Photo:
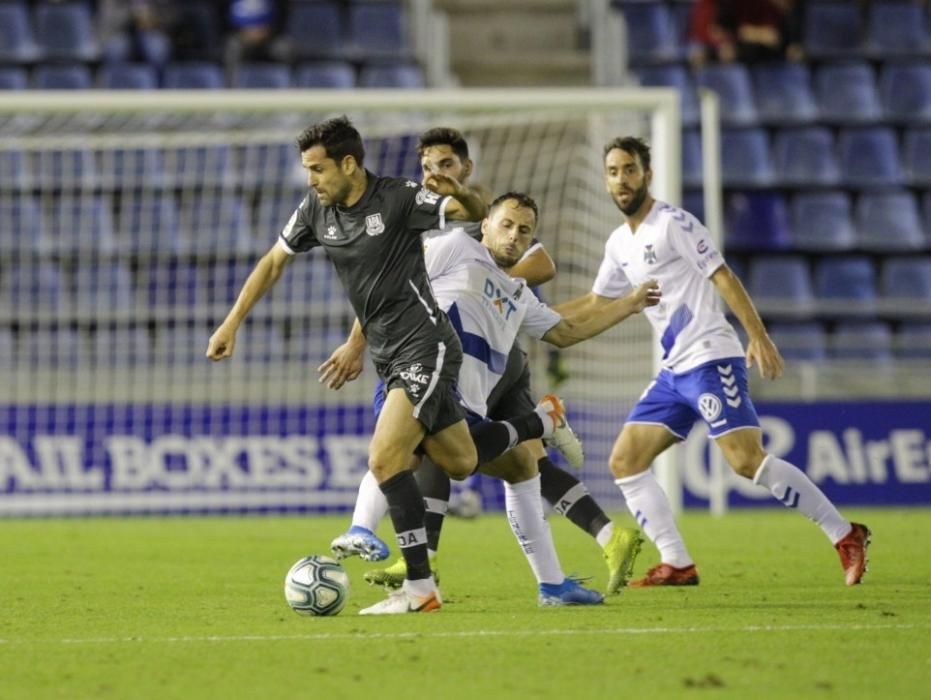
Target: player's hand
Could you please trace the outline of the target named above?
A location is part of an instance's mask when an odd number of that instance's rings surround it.
[[[461,184],[455,179],[447,175],[440,173],[432,173],[424,178],[423,183],[426,188],[434,192],[443,196],[451,196],[455,197],[462,189]]]
[[[649,280],[641,285],[630,294],[631,299],[634,307],[634,312],[638,313],[649,307],[657,305],[661,300],[662,295],[659,287],[659,283],[655,280]]]
[[[222,325],[213,333],[208,342],[208,347],[205,356],[214,361],[219,361],[232,356],[235,344],[235,333],[237,332]]]
[[[746,354],[746,363],[748,370],[756,363],[761,377],[768,379],[776,379],[782,376],[784,365],[784,360],[772,340],[765,333],[761,336],[751,338],[748,343]]]
[[[347,382],[355,380],[363,372],[363,364],[362,353],[354,343],[346,342],[335,350],[328,359],[318,367],[319,383],[326,384],[329,389],[338,390]]]

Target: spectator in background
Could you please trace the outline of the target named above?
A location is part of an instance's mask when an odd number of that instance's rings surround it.
[[[239,62],[272,61],[288,61],[288,53],[285,40],[279,36],[282,23],[282,17],[286,9],[283,3],[278,0],[232,0],[229,4],[227,16],[230,34],[227,44],[227,64],[232,65]]]
[[[693,8],[689,23],[690,59],[695,66],[707,60],[717,60],[722,62],[739,61],[745,63],[802,59],[801,26],[803,11],[803,0],[698,0]]]

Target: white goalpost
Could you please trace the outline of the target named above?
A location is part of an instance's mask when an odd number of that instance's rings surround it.
[[[6,385],[0,405],[0,515],[342,509],[350,505],[365,463],[374,372],[369,365],[360,380],[335,393],[316,382],[316,367],[344,337],[353,316],[337,279],[320,250],[295,261],[277,287],[253,311],[230,362],[213,365],[203,357],[210,331],[222,318],[256,259],[269,248],[306,190],[294,138],[308,124],[342,112],[351,116],[366,141],[366,166],[375,173],[419,179],[415,142],[422,130],[444,124],[465,133],[477,165],[474,179],[493,191],[524,190],[542,206],[539,236],[558,264],[559,274],[540,291],[551,304],[589,291],[606,240],[621,219],[602,184],[602,146],[620,133],[647,136],[653,148],[655,196],[679,204],[681,151],[678,95],[668,88],[405,91],[43,92],[7,93],[0,102],[0,365]],[[647,323],[638,317],[561,355],[568,378],[556,389],[566,400],[588,451],[582,478],[608,510],[624,505],[606,467],[608,452],[625,415],[654,372],[656,347]],[[720,230],[720,175],[709,172],[705,192],[710,229]],[[548,347],[528,343],[538,393],[547,387]],[[678,467],[660,467],[674,506],[681,504]],[[705,141],[706,169],[717,167],[714,141]],[[708,140],[716,137],[713,96],[708,111]]]

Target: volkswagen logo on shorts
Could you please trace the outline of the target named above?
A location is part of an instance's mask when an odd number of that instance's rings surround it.
[[[702,416],[706,421],[711,422],[720,416],[722,409],[722,405],[720,399],[712,393],[704,393],[698,397],[698,408]]]

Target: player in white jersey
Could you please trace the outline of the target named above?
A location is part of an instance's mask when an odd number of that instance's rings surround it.
[[[598,314],[578,312],[563,317],[536,299],[522,281],[511,278],[499,268],[517,260],[530,244],[537,221],[537,209],[532,199],[514,192],[495,199],[482,226],[484,246],[460,228],[435,232],[425,240],[425,259],[437,302],[446,312],[460,337],[467,360],[459,372],[460,397],[475,419],[484,419],[487,397],[502,372],[518,332],[524,331],[559,347],[567,347],[598,334],[658,300],[653,281],[644,284],[630,294],[605,306]],[[540,603],[545,605],[600,602],[601,596],[583,588],[562,573],[543,513],[537,463],[527,449],[519,446],[481,469],[506,481],[506,506],[509,520],[539,583]]]
[[[747,369],[757,364],[761,377],[775,379],[782,374],[783,361],[745,289],[724,262],[705,227],[689,213],[653,199],[649,190],[652,176],[649,147],[640,139],[629,137],[612,140],[604,149],[604,177],[607,190],[626,219],[609,237],[599,272],[587,299],[576,303],[595,311],[647,278],[659,280],[663,303],[644,311],[663,345],[662,369],[634,407],[614,445],[610,458],[611,470],[634,518],[659,549],[662,562],[630,586],[696,585],[699,574],[677,528],[667,498],[649,468],[654,459],[674,443],[685,438],[696,420],[703,419],[734,472],[768,489],[780,503],[800,511],[818,524],[838,551],[847,586],[859,583],[866,567],[870,531],[866,526],[846,520],[813,482],[795,466],[764,451],[757,415],[748,393]],[[734,331],[723,314],[721,297],[746,330],[749,339],[745,353]]]

